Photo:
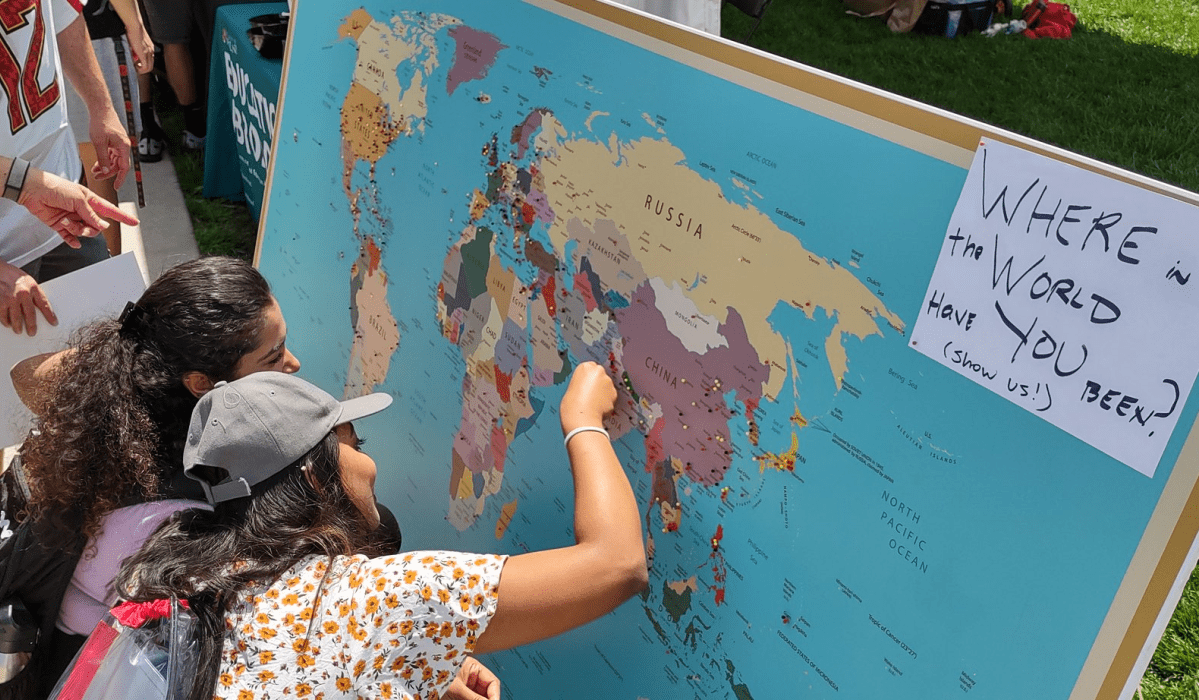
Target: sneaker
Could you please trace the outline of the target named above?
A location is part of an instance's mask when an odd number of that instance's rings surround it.
[[[162,161],[165,144],[163,140],[153,135],[144,132],[138,142],[138,153],[140,161],[150,163]]]
[[[200,151],[204,149],[205,141],[205,137],[200,137],[185,129],[182,133],[182,145],[185,150],[192,151]]]

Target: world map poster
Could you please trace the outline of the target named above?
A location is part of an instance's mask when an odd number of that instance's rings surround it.
[[[397,399],[390,411],[356,426],[379,465],[377,495],[400,519],[405,548],[517,553],[573,543],[571,480],[556,411],[572,368],[588,359],[607,367],[619,386],[618,407],[606,423],[640,504],[650,561],[650,588],[606,617],[555,639],[487,657],[510,698],[732,698],[1001,699],[1070,697],[1177,462],[1197,406],[1186,400],[1155,469],[1140,472],[910,346],[970,161],[952,161],[787,99],[685,50],[556,3],[505,0],[301,2],[295,7],[258,258],[289,323],[288,343],[303,363],[301,375],[342,396],[385,390]]]

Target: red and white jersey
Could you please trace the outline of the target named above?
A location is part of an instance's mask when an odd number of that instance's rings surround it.
[[[40,169],[77,181],[83,169],[67,119],[65,89],[56,38],[57,32],[78,18],[81,7],[77,0],[0,0],[0,156],[22,156]],[[17,266],[32,261],[61,242],[56,234],[21,207],[5,199],[0,199],[0,259]]]

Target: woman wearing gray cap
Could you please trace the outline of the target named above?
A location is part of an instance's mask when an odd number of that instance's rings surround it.
[[[363,452],[351,421],[384,409],[391,398],[380,393],[341,402],[301,379],[277,373],[261,373],[219,385],[201,399],[193,414],[183,461],[189,477],[199,480],[214,511],[190,511],[165,523],[123,567],[116,583],[124,599],[140,602],[176,596],[187,598],[204,631],[199,674],[189,698],[435,698],[447,689],[467,654],[497,651],[559,634],[607,613],[644,588],[647,578],[644,546],[635,496],[601,424],[617,397],[611,380],[600,366],[588,362],[577,367],[561,403],[560,417],[575,483],[574,546],[507,557],[435,551],[384,556],[367,536],[377,520],[373,490],[375,463]]]

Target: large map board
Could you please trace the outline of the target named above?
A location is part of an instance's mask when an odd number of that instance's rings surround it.
[[[584,629],[487,659],[512,698],[1115,698],[1125,690],[1199,530],[1194,396],[1180,407],[1156,468],[1139,471],[910,347],[951,218],[979,143],[1009,144],[1193,206],[1197,197],[997,130],[616,7],[592,1],[370,0],[361,5],[300,0],[295,7],[257,258],[286,315],[302,375],[337,393],[390,392],[395,407],[359,426],[380,466],[376,493],[400,518],[407,547],[514,553],[571,543],[571,493],[555,408],[572,366],[590,358],[612,369],[622,397],[609,425],[643,510],[652,563],[650,590]]]

